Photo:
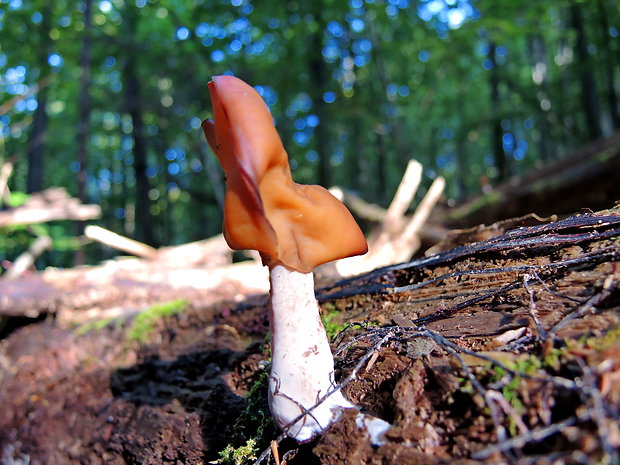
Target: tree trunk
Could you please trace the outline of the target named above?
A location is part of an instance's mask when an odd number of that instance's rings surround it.
[[[414,157],[415,151],[412,140],[407,141],[404,135],[406,131],[403,120],[400,116],[393,116],[383,114],[380,116],[391,123],[393,146],[396,151],[396,156],[395,160],[398,167],[397,171],[399,175],[396,179],[397,184],[400,179],[400,175],[405,169],[410,159]],[[370,39],[372,43],[372,63],[376,71],[381,91],[375,101],[375,104],[385,101],[388,86],[391,81],[381,48],[382,41],[378,38],[371,19],[367,19],[367,25]],[[392,102],[388,105],[395,106]]]
[[[548,148],[549,135],[551,130],[548,119],[548,114],[543,105],[544,99],[550,99],[548,72],[547,71],[548,64],[546,57],[546,49],[544,39],[539,33],[528,37],[527,43],[528,47],[528,53],[535,78],[535,83],[538,87],[537,98],[540,110],[538,120],[540,128],[538,141],[539,157],[543,162],[548,162],[550,152]]]
[[[386,166],[388,158],[387,155],[383,138],[384,138],[384,129],[380,126],[375,129],[376,155],[376,168],[377,190],[377,196],[382,200],[386,202],[387,198],[386,187],[387,189]]]
[[[466,94],[463,83],[459,87],[457,103],[457,107],[455,112],[460,122],[460,126],[457,130],[456,137],[456,193],[455,197],[459,200],[463,199],[467,194],[467,185],[465,176],[469,173],[467,159],[467,129],[464,124],[465,119],[464,110],[465,106]]]
[[[38,46],[38,66],[40,70],[41,78],[37,98],[38,105],[33,117],[32,129],[29,140],[27,152],[28,163],[27,184],[27,193],[40,192],[43,188],[44,162],[45,147],[47,139],[47,125],[48,121],[47,112],[48,88],[44,83],[49,75],[49,69],[48,58],[52,40],[50,39],[51,19],[52,11],[49,5],[46,5],[42,14],[42,19],[39,34],[41,41]]]
[[[78,197],[82,203],[87,203],[87,183],[88,161],[88,143],[90,110],[91,110],[89,93],[91,69],[91,38],[92,24],[91,20],[92,0],[85,0],[83,17],[84,25],[84,35],[80,59],[81,69],[78,117],[78,131],[77,135],[78,151],[79,170],[77,174],[78,192]],[[80,265],[85,263],[85,255],[84,248],[79,248],[76,252],[74,259],[75,265]],[[77,237],[84,235],[85,222],[77,222]]]
[[[509,175],[502,141],[503,131],[501,125],[501,116],[499,111],[501,103],[499,89],[499,76],[497,68],[496,55],[496,44],[490,41],[488,49],[488,58],[491,64],[490,75],[490,87],[491,109],[492,118],[491,129],[491,140],[492,152],[495,166],[497,170],[497,180],[501,182]]]
[[[326,107],[326,103],[323,96],[326,90],[325,83],[329,81],[325,62],[322,55],[323,45],[323,34],[325,29],[325,25],[322,16],[322,2],[315,2],[313,5],[313,14],[319,25],[310,40],[309,57],[309,71],[311,83],[313,108],[319,119],[319,123],[315,130],[316,145],[318,154],[318,183],[323,186],[329,187],[332,181],[331,176],[331,166],[330,161],[332,149],[330,142],[328,130],[328,112]]]
[[[607,100],[609,104],[609,114],[612,125],[614,129],[620,128],[620,116],[618,108],[618,99],[614,84],[615,66],[617,62],[614,58],[610,41],[608,13],[603,0],[597,0],[598,12],[600,23],[599,28],[602,34],[601,38],[603,57],[602,65],[606,81],[606,86]]]
[[[581,7],[578,3],[574,2],[570,6],[571,20],[571,25],[576,34],[575,50],[577,57],[577,63],[580,80],[582,102],[585,114],[588,131],[588,136],[592,139],[596,139],[602,137],[602,132],[600,124],[600,110],[595,80],[589,55],[587,41]]]
[[[150,189],[150,185],[147,175],[147,145],[144,130],[141,95],[141,85],[136,73],[136,55],[135,50],[128,50],[127,57],[124,64],[123,71],[126,110],[129,114],[132,122],[133,153],[134,159],[134,173],[136,181],[135,216],[135,238],[149,245],[156,246],[153,231],[153,218],[150,210],[151,204],[148,194]],[[137,20],[132,6],[127,6],[124,20],[129,40],[133,44],[130,33],[135,30]]]

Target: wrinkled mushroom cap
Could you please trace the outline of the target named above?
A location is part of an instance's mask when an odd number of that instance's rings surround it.
[[[260,252],[266,265],[282,264],[297,271],[308,272],[322,263],[367,252],[367,246],[363,233],[345,206],[322,187],[313,185],[300,185],[293,182],[286,153],[274,125],[272,116],[263,100],[251,86],[234,76],[215,76],[209,84],[215,120],[205,120],[202,125],[210,146],[217,156],[225,172],[227,189],[225,198],[224,235],[230,247],[236,250],[256,250]]]

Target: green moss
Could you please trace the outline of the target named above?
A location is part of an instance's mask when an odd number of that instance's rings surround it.
[[[276,431],[275,423],[269,411],[267,398],[269,374],[266,370],[261,372],[256,380],[252,385],[246,396],[247,404],[243,413],[238,417],[233,426],[229,444],[218,454],[220,458],[213,464],[234,465],[241,465],[255,460],[257,451],[266,448]]]
[[[108,326],[121,324],[123,318],[117,317],[110,317],[108,318],[103,318],[93,321],[88,322],[78,326],[75,330],[75,335],[82,335],[88,333],[92,331],[99,331],[103,329]]]
[[[455,221],[466,217],[476,212],[493,205],[496,204],[502,200],[502,195],[498,192],[494,191],[483,195],[477,198],[470,203],[452,211],[449,215],[449,219]]]
[[[127,336],[128,340],[140,343],[146,342],[150,334],[154,331],[157,321],[167,316],[177,314],[187,309],[189,302],[184,299],[178,299],[168,302],[154,305],[143,311],[137,316],[127,331]]]
[[[341,315],[339,311],[331,304],[326,304],[324,307],[326,312],[321,318],[327,334],[328,339],[331,341],[341,332],[348,326],[344,323],[337,323],[335,320]]]
[[[619,325],[611,329],[601,336],[596,336],[589,337],[585,340],[584,345],[593,349],[598,350],[605,350],[616,344],[620,343],[620,325]]]
[[[212,464],[225,465],[242,465],[257,459],[257,451],[258,453],[257,441],[253,438],[249,438],[245,444],[239,447],[235,448],[231,445],[229,445],[223,450],[219,452],[219,459],[210,463]]]

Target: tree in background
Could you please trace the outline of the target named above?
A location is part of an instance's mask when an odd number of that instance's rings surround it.
[[[449,197],[460,200],[478,192],[487,179],[496,184],[509,175],[523,173],[543,161],[559,158],[582,143],[618,128],[618,72],[620,11],[612,0],[556,0],[526,4],[507,1],[481,2],[470,0],[412,0],[284,1],[261,4],[247,0],[215,0],[208,2],[175,2],[171,0],[62,0],[52,3],[35,0],[0,0],[0,86],[2,97],[0,158],[17,156],[18,163],[10,182],[12,190],[33,191],[54,185],[66,186],[75,194],[101,204],[105,214],[102,225],[152,244],[179,243],[218,233],[221,220],[221,176],[200,136],[200,121],[211,113],[205,85],[213,74],[233,73],[253,84],[269,106],[287,148],[296,180],[306,183],[339,184],[358,191],[368,200],[385,204],[393,194],[408,158],[416,158],[426,166],[426,186],[436,173],[447,177]],[[64,264],[71,253],[55,256]]]

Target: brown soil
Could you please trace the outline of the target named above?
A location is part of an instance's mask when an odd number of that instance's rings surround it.
[[[338,372],[346,396],[365,410],[394,424],[386,444],[376,448],[357,430],[352,413],[347,413],[322,436],[302,446],[280,438],[277,450],[287,464],[594,463],[618,463],[620,446],[620,304],[618,256],[619,215],[610,213],[596,217],[584,216],[546,225],[498,231],[485,241],[453,248],[436,255],[323,287],[316,292],[331,325],[352,324],[334,340]],[[157,320],[145,343],[128,338],[130,319],[84,332],[57,314],[13,332],[0,344],[0,458],[4,464],[201,464],[216,460],[226,445],[241,446],[250,438],[259,435],[255,455],[264,463],[275,463],[268,444],[280,434],[270,422],[261,382],[269,357],[265,336],[268,328],[265,296],[250,296],[239,304],[232,301],[240,290],[214,294],[212,302],[194,300],[183,312]]]

